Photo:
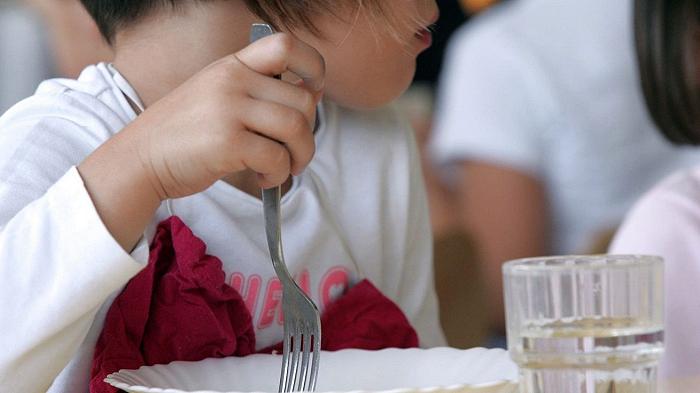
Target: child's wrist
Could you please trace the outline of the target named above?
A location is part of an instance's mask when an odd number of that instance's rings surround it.
[[[160,203],[170,198],[153,164],[153,161],[149,158],[148,154],[140,150],[142,149],[137,149],[135,155],[137,158],[135,161],[139,167],[136,170],[143,186],[150,189],[151,199]]]

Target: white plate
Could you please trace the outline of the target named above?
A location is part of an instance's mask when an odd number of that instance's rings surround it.
[[[451,393],[510,393],[516,391],[513,381],[517,379],[517,368],[504,350],[476,348],[467,350],[448,348],[426,349],[386,349],[378,351],[357,350],[353,349],[334,352],[322,352],[316,392]],[[131,393],[212,393],[277,392],[281,361],[281,355],[253,355],[241,358],[208,359],[197,362],[178,362],[141,368],[137,370],[122,370],[107,377],[105,381],[118,388]]]

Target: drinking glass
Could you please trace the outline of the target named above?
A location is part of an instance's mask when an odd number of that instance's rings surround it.
[[[559,256],[521,259],[508,262],[503,266],[508,346],[511,357],[520,366],[520,393],[655,393],[658,361],[663,351],[663,262],[660,257],[639,255],[589,255],[585,256]]]

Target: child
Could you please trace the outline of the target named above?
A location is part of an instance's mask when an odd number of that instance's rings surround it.
[[[697,293],[700,275],[700,168],[696,167],[677,173],[658,185],[644,196],[629,214],[616,236],[609,251],[616,253],[634,253],[660,255],[665,259],[665,353],[660,365],[661,378],[696,377],[700,372],[700,298]],[[679,145],[696,145],[700,143],[700,97],[697,90],[698,57],[696,35],[700,24],[697,0],[637,0],[635,14],[637,50],[643,89],[648,107],[653,118],[666,138]]]
[[[417,332],[422,346],[443,345],[432,284],[431,241],[419,161],[411,134],[391,110],[376,109],[398,96],[412,80],[416,56],[431,43],[426,27],[437,19],[434,1],[228,0],[224,1],[82,0],[115,52],[114,63],[87,67],[77,80],[54,80],[43,83],[34,96],[12,108],[0,120],[0,319],[4,327],[0,340],[0,390],[18,392],[86,392],[94,349],[113,298],[147,263],[157,224],[174,214],[205,243],[207,253],[219,257],[228,283],[239,291],[250,310],[258,350],[280,341],[279,294],[265,239],[259,188],[283,185],[283,241],[288,268],[323,311],[332,300],[364,277],[397,303]],[[283,32],[247,45],[250,25],[263,19]],[[278,81],[271,76],[285,73],[297,77]],[[313,133],[318,104],[319,127]]]

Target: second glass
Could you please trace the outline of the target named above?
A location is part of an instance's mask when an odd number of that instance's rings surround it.
[[[503,268],[509,354],[521,369],[520,393],[611,393],[615,392],[656,393],[656,367],[663,350],[663,263],[660,257],[629,255],[598,255],[531,258],[507,262]]]

